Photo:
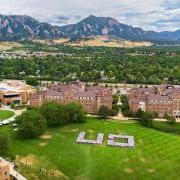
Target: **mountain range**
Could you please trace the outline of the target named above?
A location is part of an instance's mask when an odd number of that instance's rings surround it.
[[[72,40],[87,38],[93,36],[105,35],[110,36],[116,37],[117,39],[121,39],[135,41],[148,41],[155,42],[176,43],[180,43],[180,29],[174,32],[164,31],[165,32],[146,31],[140,28],[133,27],[125,24],[121,23],[115,19],[107,17],[97,17],[92,15],[75,24],[73,24],[62,26],[54,26],[48,23],[40,22],[33,18],[28,16],[20,16],[16,15],[10,16],[0,15],[0,41],[17,41],[30,38],[50,39],[61,38],[68,38]]]

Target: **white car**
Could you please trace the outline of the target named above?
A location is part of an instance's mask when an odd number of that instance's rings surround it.
[[[9,120],[5,120],[1,122],[5,125],[10,123],[10,121]]]

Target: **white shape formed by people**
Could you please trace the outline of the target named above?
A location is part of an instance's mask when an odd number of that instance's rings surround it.
[[[109,134],[108,139],[108,144],[109,146],[122,147],[134,148],[135,147],[135,143],[134,138],[133,136],[123,135]],[[84,132],[80,132],[76,140],[77,143],[88,144],[99,144],[99,145],[103,143],[104,134],[102,133],[98,133],[97,138],[96,140],[89,139],[85,139],[85,137],[86,133]],[[128,141],[126,142],[117,142],[117,139],[125,139]]]
[[[85,134],[87,133],[83,132],[80,132],[80,133],[76,141],[78,143],[94,144],[102,144],[104,135],[103,133],[98,133],[97,138],[96,140],[89,140],[85,139]]]

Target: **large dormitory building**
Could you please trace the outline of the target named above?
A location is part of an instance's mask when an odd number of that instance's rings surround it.
[[[180,88],[172,86],[173,85],[158,85],[160,86],[156,86],[147,88],[135,88],[130,90],[128,94],[128,98],[131,111],[135,112],[139,110],[137,109],[141,109],[145,111],[154,112],[158,113],[159,117],[164,117],[165,114],[168,114],[174,117],[179,118],[180,118]]]
[[[112,109],[112,90],[106,87],[100,86],[87,86],[83,83],[78,81],[71,83],[67,85],[63,84],[59,85],[53,85],[49,87],[45,90],[37,93],[33,93],[30,98],[30,105],[34,107],[39,106],[40,106],[46,101],[54,101],[58,102],[62,104],[67,104],[73,102],[77,102],[81,104],[86,112],[89,113],[93,113],[91,114],[97,113],[99,109],[101,106],[105,106],[109,108],[110,109]]]

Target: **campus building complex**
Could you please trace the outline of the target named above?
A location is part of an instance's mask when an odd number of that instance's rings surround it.
[[[135,88],[130,90],[128,94],[128,99],[130,108],[132,112],[137,112],[139,108],[140,109],[144,111],[154,112],[158,114],[160,118],[161,117],[164,117],[165,114],[168,114],[174,117],[179,118],[180,118],[180,88],[175,87],[170,85],[160,85],[158,86],[146,88]]]
[[[34,88],[28,85],[26,85],[26,83],[22,81],[10,80],[6,80],[8,81],[4,81],[0,82],[0,105],[11,105],[9,104],[13,103],[17,105],[20,105],[28,103],[31,92],[32,93],[36,91]]]
[[[105,106],[109,108],[110,109],[112,109],[112,90],[108,88],[101,86],[87,86],[83,83],[78,81],[77,82],[73,82],[67,85],[62,84],[60,85],[53,85],[49,87],[45,90],[37,93],[33,93],[30,97],[30,105],[34,107],[39,106],[40,106],[46,101],[54,101],[58,102],[62,104],[67,104],[73,102],[77,102],[81,104],[86,112],[89,113],[97,113],[98,111],[101,106]]]

